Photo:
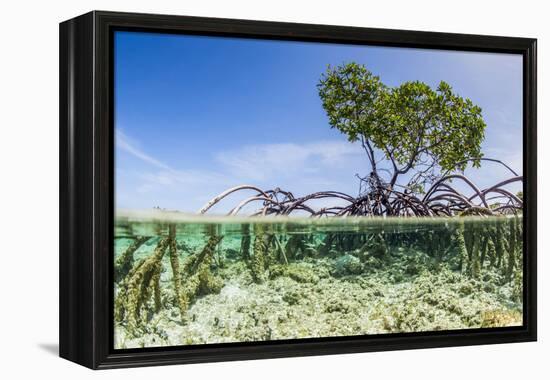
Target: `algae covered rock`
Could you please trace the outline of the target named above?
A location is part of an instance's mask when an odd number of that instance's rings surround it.
[[[522,324],[522,315],[519,311],[511,310],[490,310],[482,313],[482,318],[481,327],[485,328],[496,327],[518,326]]]
[[[346,254],[336,259],[333,266],[332,274],[337,277],[349,275],[354,275],[361,274],[363,270],[362,264],[359,258],[349,254]]]
[[[351,312],[356,309],[356,305],[352,301],[344,299],[338,298],[332,298],[327,301],[324,311],[328,313],[341,313],[346,314]]]
[[[300,294],[300,292],[294,290],[293,292],[292,290],[284,293],[282,296],[283,301],[284,301],[290,305],[294,305],[299,303],[300,299],[302,298],[302,294]]]
[[[288,265],[274,265],[270,270],[270,278],[273,279],[277,277],[283,276],[288,277],[297,282],[302,283],[317,283],[319,280],[319,276],[315,272],[311,265],[292,263]]]

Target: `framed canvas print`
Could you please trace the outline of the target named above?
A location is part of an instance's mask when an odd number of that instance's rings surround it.
[[[60,356],[92,368],[105,368],[527,341],[536,340],[536,39],[467,35],[94,11],[60,24]]]

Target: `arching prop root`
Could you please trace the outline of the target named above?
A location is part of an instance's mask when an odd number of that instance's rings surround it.
[[[508,191],[505,186],[523,181],[523,176],[515,176],[500,182],[488,188],[481,190],[469,179],[461,174],[449,174],[440,178],[421,196],[406,188],[402,191],[389,187],[381,181],[369,181],[366,190],[357,197],[334,191],[321,191],[297,198],[290,192],[278,188],[265,191],[250,185],[242,185],[229,189],[215,197],[198,211],[203,214],[231,194],[253,190],[255,194],[246,198],[229,211],[229,215],[236,215],[247,205],[261,205],[252,215],[288,215],[300,212],[312,216],[456,216],[477,215],[482,216],[516,214],[522,213],[523,201],[519,196]],[[311,205],[311,201],[326,200],[334,200],[334,206],[316,209]],[[471,190],[470,196],[460,193],[456,188],[455,183],[461,183],[462,187]],[[368,181],[362,178],[361,181]]]

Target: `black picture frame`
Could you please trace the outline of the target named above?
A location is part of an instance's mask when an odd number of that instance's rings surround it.
[[[537,328],[537,306],[536,239],[537,233],[536,128],[537,118],[536,39],[394,30],[242,20],[95,11],[60,23],[60,292],[60,356],[93,369],[316,355],[453,346],[535,341]],[[113,198],[113,34],[114,30],[129,30],[283,40],[308,41],[486,52],[516,53],[523,55],[523,77],[524,269],[524,325],[518,327],[313,339],[128,350],[113,350],[112,267],[114,219]]]

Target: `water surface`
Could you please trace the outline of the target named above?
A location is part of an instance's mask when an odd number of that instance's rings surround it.
[[[287,339],[516,326],[522,325],[523,262],[521,217],[415,218],[281,218],[211,217],[159,211],[150,212],[118,211],[115,229],[115,348],[166,346]]]

